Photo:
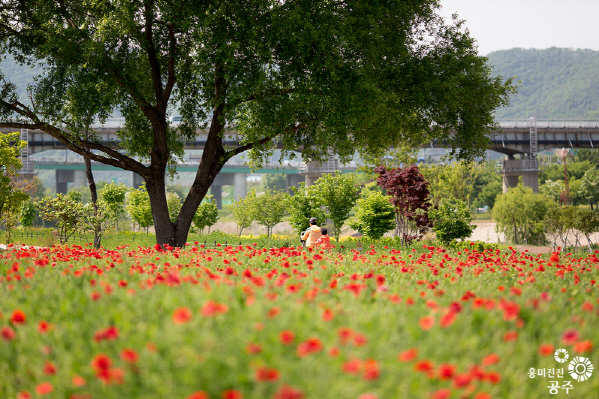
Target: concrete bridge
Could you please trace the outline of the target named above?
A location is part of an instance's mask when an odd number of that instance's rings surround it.
[[[251,173],[283,173],[286,177],[288,187],[299,186],[300,181],[310,184],[323,173],[330,173],[336,170],[347,172],[355,171],[358,165],[354,163],[346,165],[341,165],[334,159],[322,165],[306,165],[299,158],[278,162],[279,156],[273,156],[258,170],[251,170],[240,155],[227,162],[211,186],[210,192],[214,197],[220,209],[222,205],[222,186],[234,185],[234,199],[244,198],[247,193],[247,176]],[[66,194],[70,182],[76,187],[87,185],[87,180],[83,156],[64,149],[42,151],[29,156],[29,168],[34,166],[36,171],[43,170],[55,170],[56,192]],[[196,172],[199,165],[201,155],[199,151],[187,150],[183,159],[177,166],[177,172]],[[92,171],[108,171],[123,172],[119,168],[92,161]],[[130,171],[132,186],[137,187],[143,184],[143,178]]]
[[[496,171],[503,175],[503,191],[506,192],[510,188],[517,186],[519,176],[522,176],[523,185],[532,188],[534,192],[538,192],[538,177],[539,167],[537,157],[538,152],[559,148],[594,148],[599,146],[599,121],[595,120],[538,120],[532,118],[525,120],[499,120],[500,129],[490,132],[490,144],[489,149],[507,155],[508,159],[496,165]],[[439,142],[433,142],[432,147],[443,147],[445,143]]]
[[[593,148],[599,145],[599,120],[538,120],[531,118],[520,120],[498,120],[499,129],[490,132],[490,149],[507,155],[508,159],[502,162],[496,170],[503,175],[504,191],[517,185],[518,177],[523,176],[523,184],[538,192],[538,164],[536,156],[538,152],[554,148]],[[23,173],[32,173],[35,164],[38,169],[56,169],[56,192],[66,192],[68,183],[85,184],[84,166],[82,157],[69,151],[64,151],[66,159],[44,159],[41,153],[48,150],[67,149],[63,144],[49,135],[40,131],[22,131],[21,136],[28,144],[21,154],[24,166]],[[286,173],[290,187],[304,181],[310,185],[320,174],[340,169],[347,171],[355,170],[357,164],[341,166],[335,158],[331,157],[325,165],[320,166],[313,163],[288,162],[282,165],[274,161],[263,167],[258,173]],[[246,195],[245,176],[251,171],[238,156],[229,162],[214,182],[212,192],[219,203],[222,193],[222,185],[235,184],[235,198]],[[105,144],[118,144],[119,140],[117,133],[123,126],[122,118],[91,126]],[[203,150],[206,140],[206,133],[199,132],[195,139],[184,146],[188,150]],[[199,164],[199,156],[194,157],[191,151],[190,156],[176,170],[181,171],[196,171]],[[225,133],[224,144],[237,145],[238,137],[234,131]],[[447,148],[447,143],[440,141],[434,141],[424,146]],[[117,169],[103,164],[94,164],[94,170],[102,170]],[[135,175],[132,179],[135,185],[142,184],[142,179]],[[0,129],[8,133],[11,129]]]

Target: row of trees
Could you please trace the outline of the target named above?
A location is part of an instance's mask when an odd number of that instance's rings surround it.
[[[236,201],[233,206],[233,214],[237,222],[239,235],[255,221],[266,228],[268,236],[272,233],[272,228],[287,216],[290,223],[299,236],[309,227],[309,219],[315,217],[320,225],[325,224],[327,220],[331,220],[333,233],[337,241],[343,227],[350,216],[351,209],[355,207],[355,219],[349,222],[350,227],[373,239],[379,239],[386,233],[395,229],[395,236],[399,237],[403,244],[420,239],[433,225],[439,239],[447,243],[453,240],[470,236],[474,227],[470,225],[472,215],[464,202],[443,200],[441,204],[433,209],[429,196],[428,184],[416,165],[405,168],[388,169],[382,166],[375,169],[378,176],[377,183],[381,190],[362,190],[352,175],[325,174],[312,185],[307,187],[303,182],[299,188],[292,188],[294,193],[293,197],[282,191],[265,190],[261,195],[252,190],[246,198]]]
[[[123,184],[110,183],[103,186],[99,193],[99,199],[94,203],[82,203],[80,192],[72,191],[67,195],[46,196],[38,201],[25,201],[29,198],[26,194],[23,201],[19,202],[20,208],[13,218],[15,222],[11,224],[4,223],[7,233],[7,240],[10,240],[10,232],[18,220],[25,226],[31,226],[38,213],[40,218],[55,223],[58,229],[58,237],[61,243],[67,243],[70,237],[76,233],[94,233],[94,247],[99,248],[101,244],[101,239],[107,230],[117,225],[119,219],[126,211],[133,221],[148,232],[149,227],[153,225],[153,216],[148,193],[144,186],[130,190]],[[211,196],[207,196],[197,209],[192,221],[194,227],[202,233],[206,227],[210,228],[218,219],[218,211],[215,200]],[[169,215],[175,219],[181,207],[180,197],[175,192],[167,192]]]
[[[559,243],[563,246],[580,247],[583,235],[586,239],[589,250],[592,243],[591,234],[599,232],[599,212],[574,206],[559,207],[557,203],[552,197],[542,193],[538,194],[533,193],[532,189],[518,185],[518,186],[499,196],[493,209],[493,217],[497,224],[497,229],[507,238],[517,244],[522,243],[543,245],[547,243],[549,235],[552,246],[556,247]]]
[[[338,174],[325,174],[320,178],[313,185],[306,187],[305,183],[301,183],[299,188],[293,187],[294,195],[292,196],[281,190],[273,190],[267,189],[258,195],[254,189],[244,198],[234,202],[232,209],[238,228],[238,235],[255,221],[266,228],[267,234],[271,235],[273,227],[281,222],[286,215],[291,225],[298,234],[306,230],[309,226],[309,219],[314,216],[322,226],[328,218],[332,223],[332,231],[337,240],[346,221],[359,196],[359,189],[356,185],[353,176]]]

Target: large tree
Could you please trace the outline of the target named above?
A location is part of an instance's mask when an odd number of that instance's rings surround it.
[[[12,54],[19,63],[42,63],[44,72],[31,88],[28,102],[17,98],[14,86],[0,76],[0,127],[39,129],[58,139],[73,151],[95,161],[132,171],[144,178],[149,192],[158,243],[179,246],[185,244],[193,215],[222,167],[232,156],[249,150],[249,159],[259,164],[275,143],[287,149],[303,149],[304,158],[323,160],[331,147],[345,161],[358,149],[375,154],[398,142],[414,144],[438,138],[463,149],[460,156],[469,157],[487,145],[486,133],[494,124],[493,109],[506,104],[514,86],[498,77],[492,78],[484,57],[478,56],[475,42],[457,21],[447,23],[438,15],[438,0],[351,1],[315,0],[210,0],[199,2],[184,0],[60,0],[7,0],[0,2],[0,51]],[[205,148],[193,184],[175,222],[169,219],[164,176],[182,154],[185,142],[192,140],[199,130],[205,132]],[[127,121],[119,133],[120,145],[103,143],[87,128],[90,114],[102,120],[117,109]],[[168,125],[169,116],[178,112],[183,118],[177,126]],[[238,144],[226,146],[227,133],[237,132]]]

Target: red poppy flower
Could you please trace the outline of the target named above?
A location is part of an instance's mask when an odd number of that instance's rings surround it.
[[[470,383],[472,379],[471,375],[467,373],[462,373],[456,375],[453,380],[454,384],[454,386],[458,388],[462,388],[470,384]]]
[[[340,350],[336,347],[334,346],[329,349],[328,354],[331,357],[336,357],[340,354]]]
[[[429,330],[434,326],[435,320],[432,316],[425,316],[420,319],[419,322],[420,327],[424,330]]]
[[[98,354],[92,359],[91,366],[94,371],[95,371],[97,375],[99,373],[108,371],[112,366],[112,362],[111,358],[104,354]]]
[[[12,340],[16,337],[16,333],[15,332],[12,328],[8,327],[2,327],[0,330],[0,335],[1,335],[3,339],[8,341]]]
[[[501,379],[501,377],[499,373],[495,371],[490,372],[485,374],[483,379],[488,382],[495,384],[499,383]]]
[[[55,365],[53,363],[46,361],[44,366],[43,369],[44,374],[49,375],[53,375],[55,374],[57,370]]]
[[[418,372],[429,373],[433,371],[434,369],[434,364],[429,360],[421,360],[414,365],[414,370]]]
[[[317,338],[311,338],[299,344],[297,349],[297,353],[300,357],[304,357],[310,354],[318,352],[322,350],[323,348],[322,342]]]
[[[441,364],[439,367],[438,371],[439,379],[443,380],[450,379],[455,375],[456,369],[455,365],[451,364]]]
[[[562,342],[566,345],[572,345],[576,343],[579,339],[579,333],[575,330],[566,330],[562,336]]]
[[[454,311],[450,311],[446,313],[440,318],[440,325],[442,328],[446,328],[452,325],[455,321],[457,315]]]
[[[365,394],[360,395],[358,399],[378,399],[378,396],[374,394],[369,393],[365,393]]]
[[[496,354],[489,354],[483,358],[482,363],[483,366],[487,366],[495,364],[499,362],[500,361],[500,357]]]
[[[16,325],[25,324],[27,319],[25,314],[22,310],[18,309],[14,310],[11,316],[10,320],[12,324]]]
[[[504,320],[515,320],[517,317],[520,311],[520,307],[517,303],[508,301],[502,301],[499,306],[503,311],[504,312],[503,316]]]
[[[359,347],[359,346],[363,346],[367,344],[368,340],[365,335],[364,335],[360,333],[355,333],[352,340],[353,345]]]
[[[86,382],[85,378],[84,378],[80,376],[76,375],[72,377],[72,385],[78,387],[85,386],[87,382]]]
[[[47,322],[43,320],[41,320],[38,324],[38,331],[40,334],[44,334],[48,332],[50,329],[51,325]]]
[[[451,390],[446,388],[441,389],[436,391],[431,395],[432,399],[446,399],[450,397],[451,395]]]
[[[398,355],[398,360],[399,360],[403,362],[407,362],[412,360],[416,358],[418,354],[418,349],[416,348],[412,348],[408,350],[403,352]]]
[[[27,391],[22,391],[17,394],[17,399],[30,399],[32,397],[30,393]]]
[[[187,399],[209,399],[209,395],[204,391],[196,391],[186,398]]]
[[[138,354],[135,350],[127,348],[121,351],[120,355],[122,360],[126,361],[124,362],[134,363],[138,361]]]
[[[203,307],[201,311],[201,314],[205,317],[211,317],[221,313],[226,313],[228,310],[228,306],[224,304],[220,304],[214,301],[208,301]]]
[[[287,385],[282,385],[279,389],[274,395],[274,399],[302,399],[304,396],[303,392],[300,390]]]
[[[589,352],[592,350],[593,346],[592,342],[589,340],[584,340],[586,341],[577,342],[574,346],[574,351],[578,353],[582,353]]]
[[[295,338],[294,332],[287,330],[280,332],[280,340],[284,345],[288,345],[294,342]]]
[[[349,340],[353,335],[353,331],[349,328],[345,327],[341,327],[338,331],[338,335],[340,340],[340,343],[343,345],[347,344]]]
[[[358,359],[354,359],[346,362],[342,365],[342,371],[348,373],[358,373],[360,370],[362,366],[362,361]]]
[[[260,381],[271,382],[278,380],[279,376],[279,371],[275,369],[271,369],[263,367],[261,367],[256,370],[255,377],[256,381]]]
[[[593,304],[589,301],[586,301],[582,306],[583,311],[590,312],[592,312],[594,308]]]
[[[192,313],[190,309],[186,307],[182,307],[175,309],[172,316],[173,322],[176,324],[182,324],[186,323],[190,321],[192,317]]]
[[[97,343],[103,340],[115,340],[118,338],[119,334],[118,329],[114,326],[110,326],[106,328],[105,329],[99,330],[94,334],[94,339]]]
[[[334,316],[334,315],[333,311],[329,309],[325,309],[322,316],[323,321],[327,322],[333,320]]]
[[[363,379],[367,380],[371,380],[378,379],[380,375],[380,369],[377,361],[376,361],[372,359],[368,359],[364,364],[364,366]]]
[[[515,331],[509,331],[504,334],[503,340],[506,342],[513,341],[517,340],[518,337],[518,333]]]
[[[273,307],[268,311],[267,316],[269,318],[273,318],[277,316],[280,312],[280,308],[278,307]]]
[[[222,393],[222,398],[225,399],[239,399],[243,398],[243,397],[242,393],[236,390],[227,390]]]
[[[262,347],[258,344],[254,343],[250,343],[246,345],[246,352],[249,354],[257,354],[261,353],[262,349]]]
[[[38,384],[35,389],[36,393],[40,395],[45,395],[52,392],[53,390],[53,385],[49,382],[43,382],[39,384]]]
[[[493,397],[489,394],[484,392],[478,392],[474,397],[474,399],[490,399]]]
[[[550,344],[541,344],[538,349],[539,354],[542,356],[549,356],[553,354],[554,350],[554,346]]]

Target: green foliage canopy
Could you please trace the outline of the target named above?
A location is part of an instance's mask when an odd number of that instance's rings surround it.
[[[520,183],[517,187],[509,189],[507,193],[504,193],[498,196],[492,211],[493,217],[497,224],[497,228],[504,233],[506,239],[512,239],[515,244],[523,243],[534,244],[544,244],[546,240],[543,221],[545,216],[548,211],[557,206],[555,202],[550,198],[542,194],[535,194],[530,187],[523,187]]]
[[[128,194],[129,196],[127,210],[133,220],[141,227],[148,229],[153,223],[153,219],[149,196],[143,184],[137,189],[130,190]]]
[[[356,202],[359,197],[359,191],[355,184],[354,177],[348,174],[341,174],[338,170],[333,174],[323,174],[314,184],[316,194],[322,196],[324,206],[326,207],[326,217],[332,221],[334,226],[334,234],[336,241],[339,241],[341,230],[346,220],[349,218],[351,209],[355,206]]]
[[[254,217],[257,223],[265,227],[267,231],[267,236],[270,237],[272,233],[272,229],[279,223],[282,222],[283,218],[287,213],[287,207],[289,195],[283,191],[274,191],[267,188],[265,191],[253,198],[253,203],[252,205]]]
[[[198,208],[193,218],[193,224],[200,232],[202,234],[205,227],[209,228],[217,222],[219,218],[218,214],[218,210],[216,202],[212,195],[207,195],[204,199]]]
[[[289,222],[299,236],[309,227],[309,219],[313,217],[317,219],[317,225],[322,226],[326,220],[326,213],[324,209],[324,198],[318,190],[318,186],[314,185],[306,187],[305,183],[301,182],[299,188],[292,186],[293,195],[289,197],[288,202]]]
[[[357,200],[356,220],[350,223],[350,227],[362,233],[369,238],[377,240],[381,238],[386,233],[395,228],[395,211],[393,206],[389,201],[388,197],[379,192],[373,192],[368,195]]]
[[[493,77],[484,57],[478,55],[475,43],[458,20],[447,24],[438,12],[439,1],[429,0],[372,2],[363,0],[350,3],[324,0],[252,0],[240,3],[219,1],[191,2],[186,0],[105,2],[86,0],[40,0],[33,2],[5,2],[1,8],[0,53],[8,52],[20,63],[44,63],[42,76],[31,86],[32,105],[21,101],[13,84],[0,73],[0,127],[40,129],[66,144],[71,150],[99,162],[135,172],[144,178],[150,199],[158,244],[184,246],[194,213],[227,159],[246,151],[251,162],[259,165],[275,146],[274,139],[288,150],[304,147],[304,157],[322,161],[331,149],[347,161],[357,148],[366,153],[379,153],[398,141],[411,145],[436,139],[446,139],[466,159],[482,152],[488,141],[486,134],[494,125],[494,109],[507,104],[514,87],[500,77]],[[183,153],[183,144],[195,138],[198,129],[207,129],[205,151],[188,196],[174,222],[169,216],[165,186],[165,173]],[[117,109],[126,120],[119,134],[122,149],[101,142],[100,136],[88,130],[91,119],[104,119]],[[237,131],[240,143],[225,148],[226,127]],[[170,126],[167,118],[176,111],[183,117],[179,126]]]
[[[429,216],[434,223],[433,230],[435,232],[437,239],[446,244],[459,239],[464,239],[470,237],[475,228],[471,223],[474,219],[473,215],[465,202],[457,200],[452,201],[447,199],[442,199],[438,208],[429,211]]]

